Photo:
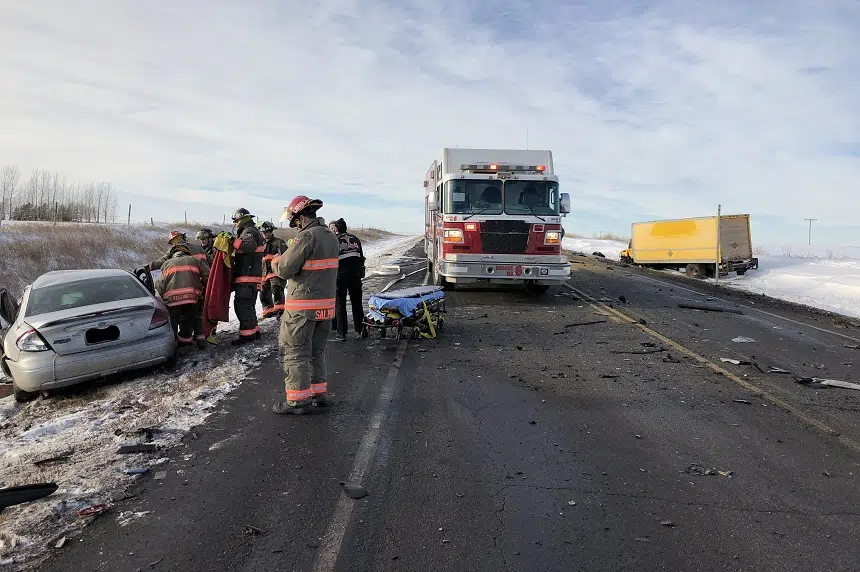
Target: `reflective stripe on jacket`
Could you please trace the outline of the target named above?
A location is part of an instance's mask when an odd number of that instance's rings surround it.
[[[210,268],[206,261],[193,256],[182,256],[169,259],[161,265],[161,274],[157,280],[155,286],[162,298],[169,307],[196,303],[204,292]]]
[[[234,285],[247,285],[260,287],[262,275],[263,241],[261,235],[255,224],[251,223],[240,230],[238,237],[233,240],[234,257],[233,268]]]
[[[262,274],[264,283],[274,279],[280,280],[278,276],[274,271],[272,267],[272,263],[275,259],[280,257],[287,249],[287,243],[283,240],[277,237],[273,237],[270,241],[264,241],[263,249],[263,270]]]
[[[322,218],[317,218],[296,234],[285,254],[272,261],[273,269],[277,276],[289,282],[284,308],[285,312],[301,314],[310,319],[319,321],[332,319],[335,314],[335,305],[339,247],[337,237],[328,230]]]

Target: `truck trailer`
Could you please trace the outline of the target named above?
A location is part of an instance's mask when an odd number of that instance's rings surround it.
[[[682,269],[690,276],[696,278],[714,277],[719,259],[720,276],[733,272],[742,275],[749,269],[758,267],[758,259],[753,256],[751,240],[750,218],[748,214],[729,215],[633,223],[630,242],[627,249],[621,252],[621,261],[645,267],[661,269]]]
[[[503,284],[523,284],[533,292],[544,292],[551,286],[565,283],[570,278],[570,261],[560,252],[564,231],[560,221],[570,210],[570,195],[560,192],[550,150],[473,149],[445,148],[438,159],[432,162],[425,176],[425,250],[434,284],[450,288],[460,284],[480,283]]]

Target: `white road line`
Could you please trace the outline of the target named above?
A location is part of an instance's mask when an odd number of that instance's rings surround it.
[[[665,286],[669,286],[678,289],[693,293],[699,296],[710,297],[725,303],[734,305],[795,324],[816,330],[858,343],[860,343],[860,339],[828,329],[802,322],[750,306],[733,301],[724,299],[712,294],[698,291],[678,284],[670,278],[662,279],[636,274],[635,276],[645,281],[656,283]]]
[[[408,344],[405,340],[400,342],[393,362],[389,370],[371,418],[369,426],[361,440],[354,464],[347,478],[347,482],[358,484],[362,483],[369,469],[376,452],[384,421],[391,404],[396,382]],[[350,498],[342,491],[324,536],[313,568],[314,572],[327,572],[333,570],[337,561],[356,501]]]

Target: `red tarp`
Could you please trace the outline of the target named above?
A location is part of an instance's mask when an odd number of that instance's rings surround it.
[[[229,322],[229,305],[231,293],[232,275],[232,269],[226,266],[224,262],[225,252],[216,249],[206,287],[203,312],[203,323],[204,335],[208,337],[219,322]]]

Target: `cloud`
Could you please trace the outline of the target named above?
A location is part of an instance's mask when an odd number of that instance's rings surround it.
[[[272,218],[297,191],[317,195],[365,223],[397,213],[389,228],[421,231],[422,175],[443,146],[514,147],[530,146],[552,149],[563,187],[573,195],[577,224],[588,226],[589,217],[635,220],[712,213],[720,202],[725,212],[749,212],[765,220],[793,221],[815,215],[822,225],[856,225],[860,209],[856,195],[860,86],[856,54],[860,52],[860,13],[853,2],[729,2],[707,7],[676,1],[650,3],[456,2],[339,0],[308,3],[201,1],[154,2],[45,1],[0,7],[0,125],[0,162],[50,168],[82,180],[109,180],[130,194],[152,197],[153,203],[134,207],[142,217],[168,218],[157,207],[158,201],[178,201],[219,221],[224,207],[244,205]]]

